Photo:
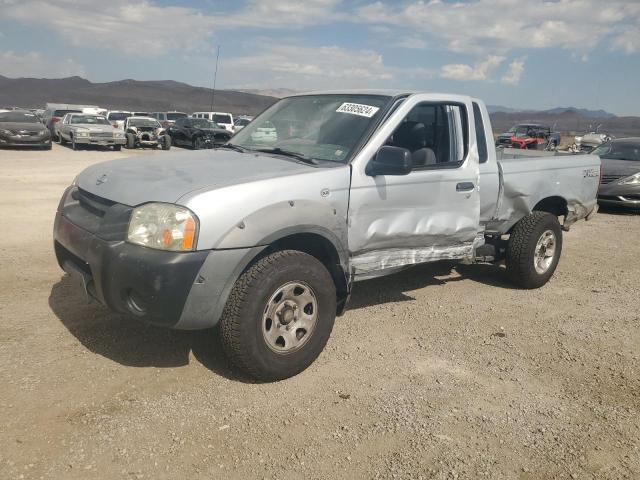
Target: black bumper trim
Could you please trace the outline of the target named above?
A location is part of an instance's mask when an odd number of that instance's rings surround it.
[[[156,250],[120,241],[107,241],[79,227],[58,212],[54,228],[54,246],[57,259],[61,268],[69,270],[69,262],[84,274],[89,293],[106,306],[115,311],[134,315],[144,321],[161,326],[172,327],[179,322],[187,298],[198,273],[208,255],[209,251],[183,252],[172,252]]]

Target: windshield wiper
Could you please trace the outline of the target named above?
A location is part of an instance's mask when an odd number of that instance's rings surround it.
[[[310,165],[318,165],[318,162],[314,159],[305,155],[300,153],[282,149],[278,147],[273,148],[256,149],[256,151],[264,153],[269,153],[291,157]]]
[[[239,146],[239,145],[228,143],[224,143],[226,144],[219,145],[218,149],[219,148],[226,148],[234,150],[241,153],[244,153],[247,149],[244,148]]]

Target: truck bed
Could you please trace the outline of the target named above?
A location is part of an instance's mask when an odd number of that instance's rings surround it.
[[[554,154],[554,152],[542,152],[526,150],[498,149],[497,155],[500,185],[494,218],[487,226],[487,231],[506,233],[523,216],[530,213],[542,201],[556,201],[560,205],[566,203],[567,214],[563,224],[566,229],[576,221],[585,217],[596,208],[596,193],[599,185],[600,167],[600,159],[593,155]]]

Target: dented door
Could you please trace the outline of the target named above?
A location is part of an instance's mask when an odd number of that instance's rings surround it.
[[[353,161],[349,211],[349,246],[352,267],[357,276],[365,277],[378,271],[407,265],[444,259],[471,258],[474,242],[479,233],[480,200],[479,195],[479,166],[474,123],[470,114],[472,107],[469,97],[457,96],[415,95],[408,98],[382,126],[369,143]],[[392,145],[410,149],[417,163],[412,172],[404,176],[383,175],[372,177],[365,173],[365,167],[382,145]]]

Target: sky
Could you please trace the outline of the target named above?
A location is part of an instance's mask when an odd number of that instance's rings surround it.
[[[537,109],[566,106],[605,110],[620,115],[640,115],[640,0],[413,0],[391,1],[359,0],[184,0],[0,0],[0,74],[12,78],[21,77],[56,78],[77,75],[98,83],[129,78],[140,80],[175,80],[199,86],[212,87],[217,48],[220,52],[217,88],[313,90],[348,88],[385,88],[468,94],[484,99],[488,104]]]

